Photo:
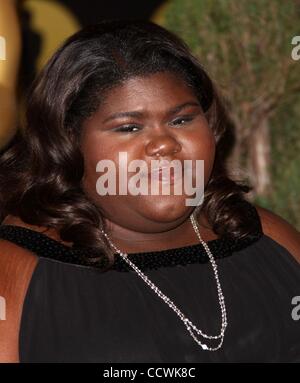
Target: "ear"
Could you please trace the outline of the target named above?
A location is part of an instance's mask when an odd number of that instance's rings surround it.
[[[260,217],[263,230],[264,234],[270,237],[288,250],[300,264],[300,232],[283,218],[267,209],[254,205],[255,206]]]

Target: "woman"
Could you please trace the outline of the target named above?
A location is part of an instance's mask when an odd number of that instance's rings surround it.
[[[28,102],[26,125],[1,157],[1,224],[0,293],[7,302],[6,320],[1,322],[0,353],[2,361],[38,362],[181,362],[300,361],[299,322],[293,319],[291,299],[300,294],[300,234],[283,219],[264,209],[252,205],[244,198],[249,186],[229,179],[224,166],[223,141],[229,122],[211,80],[181,40],[152,22],[111,20],[85,28],[69,38],[50,60],[33,85]],[[97,163],[118,164],[119,153],[126,153],[128,162],[141,159],[148,166],[155,161],[193,161],[191,180],[196,181],[195,161],[204,161],[203,175],[204,197],[194,206],[186,205],[187,193],[176,194],[174,190],[168,194],[101,193],[98,176],[107,174]],[[157,185],[183,183],[183,172],[174,174],[166,181],[159,167],[143,174],[152,186],[156,178]],[[128,168],[128,185],[136,173]],[[114,179],[119,180],[121,168],[117,167]],[[103,190],[111,179],[101,184]],[[137,187],[145,181],[140,177]]]

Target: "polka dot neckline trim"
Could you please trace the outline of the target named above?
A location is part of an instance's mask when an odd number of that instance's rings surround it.
[[[0,225],[0,238],[6,239],[26,249],[35,253],[41,257],[68,263],[79,265],[83,265],[82,259],[84,255],[83,251],[63,244],[49,237],[45,234],[24,227],[12,225]],[[203,245],[201,243],[173,249],[168,249],[150,252],[134,253],[129,253],[128,258],[138,267],[143,271],[145,270],[158,269],[161,267],[171,267],[179,265],[183,266],[195,263],[207,263],[209,259]],[[220,259],[231,255],[234,251],[238,251],[250,245],[262,236],[260,229],[256,234],[247,236],[243,239],[237,240],[233,240],[222,238],[214,239],[206,242],[210,249],[215,259]],[[114,263],[111,269],[118,271],[132,271],[132,268],[116,253]]]

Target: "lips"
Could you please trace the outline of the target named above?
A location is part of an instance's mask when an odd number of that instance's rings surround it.
[[[169,183],[171,184],[178,180],[182,178],[182,172],[180,171],[175,172],[175,169],[172,167],[159,167],[161,168],[154,169],[148,174],[148,178],[152,180],[157,180],[163,183]]]

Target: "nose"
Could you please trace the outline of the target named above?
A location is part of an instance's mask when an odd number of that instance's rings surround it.
[[[169,135],[161,135],[153,138],[147,143],[146,148],[146,154],[151,157],[162,157],[173,156],[173,154],[180,152],[182,148],[180,143],[173,137]]]

